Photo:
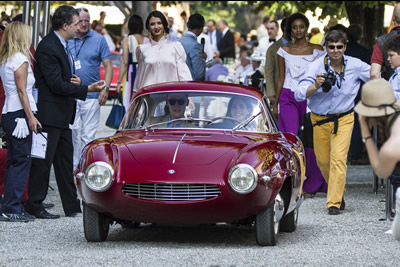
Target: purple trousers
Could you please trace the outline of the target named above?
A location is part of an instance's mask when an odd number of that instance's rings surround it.
[[[279,101],[279,111],[278,124],[282,132],[289,132],[297,135],[298,129],[302,122],[307,108],[307,101],[297,102],[294,97],[294,93],[289,89],[283,88]],[[327,184],[323,177],[319,168],[316,162],[316,159],[313,148],[305,148],[306,162],[306,179],[303,186],[303,191],[309,193],[323,192],[327,192]]]

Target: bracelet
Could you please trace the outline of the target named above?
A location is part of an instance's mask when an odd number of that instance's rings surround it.
[[[366,142],[368,139],[372,139],[374,137],[370,135],[371,136],[368,136],[364,138],[362,138],[363,143],[367,143]]]

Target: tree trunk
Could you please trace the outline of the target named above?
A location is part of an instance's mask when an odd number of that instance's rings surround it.
[[[383,23],[384,13],[385,4],[379,4],[371,8],[369,7],[365,7],[363,3],[355,4],[350,1],[345,1],[346,10],[350,24],[358,24],[362,26],[363,30],[363,39],[361,40],[361,44],[371,50],[375,44],[376,38],[384,33],[384,27]]]

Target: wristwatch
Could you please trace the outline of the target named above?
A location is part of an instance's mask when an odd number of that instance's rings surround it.
[[[108,93],[110,89],[107,85],[104,89],[108,92],[106,93]]]
[[[372,135],[368,136],[364,138],[362,138],[362,142],[365,143],[366,143],[367,140],[374,137],[370,136]]]

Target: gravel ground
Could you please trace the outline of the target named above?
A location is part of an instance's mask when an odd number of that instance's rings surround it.
[[[294,233],[280,233],[276,247],[260,247],[256,245],[254,229],[243,227],[239,228],[226,225],[179,227],[151,225],[142,225],[137,229],[124,229],[117,225],[112,226],[107,241],[102,243],[87,243],[84,237],[81,213],[75,218],[62,217],[56,220],[38,220],[28,223],[16,223],[0,222],[0,266],[156,266],[324,266],[398,266],[400,243],[390,235],[384,233],[391,227],[391,222],[378,220],[385,217],[384,189],[380,188],[377,195],[372,192],[372,171],[370,166],[349,166],[346,195],[346,209],[341,215],[329,216],[325,208],[326,194],[320,193],[311,199],[306,199],[300,208],[298,227]],[[50,212],[57,214],[63,214],[56,184],[53,176],[51,183],[55,191],[50,190],[46,202],[57,204]],[[109,134],[112,130],[104,130],[100,127],[99,136]]]

